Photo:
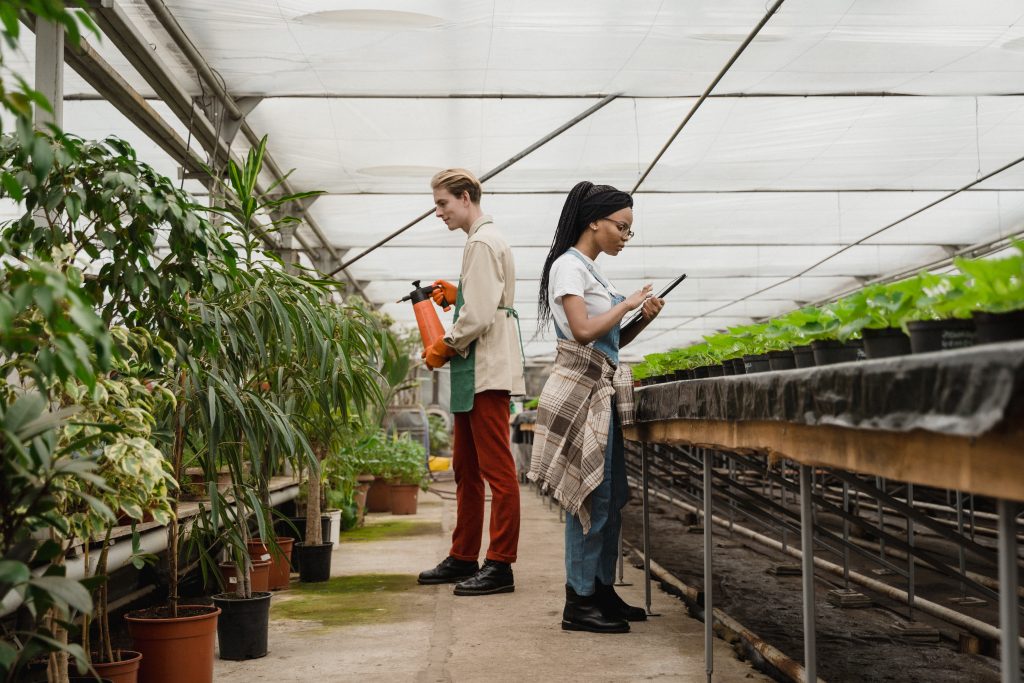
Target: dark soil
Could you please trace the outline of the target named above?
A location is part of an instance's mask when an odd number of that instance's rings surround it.
[[[915,610],[914,619],[937,628],[942,636],[938,643],[907,643],[891,631],[892,623],[907,620],[907,606],[873,595],[875,606],[858,609],[840,609],[825,601],[828,590],[843,587],[842,577],[816,572],[816,631],[818,676],[830,683],[848,682],[867,683],[881,681],[943,683],[983,683],[1000,681],[998,659],[980,655],[961,654],[957,650],[957,629]],[[768,568],[799,563],[796,558],[763,548],[737,536],[731,537],[726,529],[715,527],[713,605],[798,662],[803,662],[801,577],[769,575]],[[651,501],[651,558],[690,587],[703,588],[703,534],[690,532],[686,512],[657,499]],[[624,510],[624,537],[636,547],[642,547],[642,508],[640,496],[635,494]],[[930,577],[921,575],[919,593],[927,594]],[[854,571],[870,572],[854,565]]]
[[[141,609],[130,613],[132,617],[143,619],[165,619],[172,618],[171,609],[166,606],[160,606]],[[204,615],[208,614],[216,608],[212,605],[179,605],[178,610],[178,617],[191,617]]]

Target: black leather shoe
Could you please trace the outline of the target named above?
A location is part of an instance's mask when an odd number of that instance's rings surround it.
[[[480,569],[477,561],[463,561],[450,556],[443,560],[434,568],[421,572],[418,576],[418,583],[426,585],[450,583],[456,583],[473,576]]]
[[[596,593],[591,596],[579,596],[570,586],[566,584],[566,603],[563,611],[562,630],[583,631],[599,633],[626,633],[630,631],[629,623],[625,619],[606,616],[598,605]]]
[[[598,607],[605,616],[611,618],[623,619],[630,622],[646,621],[648,616],[645,609],[628,605],[615,591],[613,585],[604,585],[599,581],[595,581],[595,594]]]
[[[514,581],[512,569],[509,563],[490,560],[485,560],[482,567],[474,576],[456,584],[453,594],[463,596],[486,595],[510,592],[514,592]]]

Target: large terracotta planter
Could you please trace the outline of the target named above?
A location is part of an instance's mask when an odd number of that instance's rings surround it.
[[[390,512],[390,493],[388,484],[384,481],[376,478],[368,490],[366,498],[366,512]]]
[[[366,508],[367,494],[375,478],[374,475],[366,474],[358,475],[353,497],[357,510],[357,519],[356,526],[361,527],[364,525]]]
[[[416,514],[419,489],[417,484],[397,484],[390,484],[390,507],[392,515],[409,515]]]
[[[105,663],[98,663],[94,661],[93,665],[100,678],[108,680],[112,683],[137,683],[142,657],[141,653],[128,650],[118,650],[114,652],[120,661]]]
[[[252,592],[263,592],[269,590],[269,583],[272,564],[271,560],[262,561],[253,558],[250,579]],[[237,589],[237,573],[235,564],[231,562],[222,562],[219,566],[223,579],[224,592],[232,592]]]
[[[276,539],[281,551],[280,555],[271,553],[261,540],[257,539],[248,542],[250,557],[254,560],[263,560],[266,555],[270,555],[271,562],[269,575],[268,590],[288,589],[291,569],[292,550],[294,538],[281,536]]]
[[[139,610],[125,616],[135,648],[142,656],[138,679],[143,683],[212,683],[217,624],[220,609],[214,606],[183,606],[178,609],[189,615],[176,618],[150,618],[142,615],[153,610]]]

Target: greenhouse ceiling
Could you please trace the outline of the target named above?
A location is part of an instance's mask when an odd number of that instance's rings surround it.
[[[440,168],[463,166],[483,175],[562,128],[567,128],[486,181],[483,204],[513,245],[517,265],[517,297],[528,358],[552,357],[551,333],[535,337],[538,278],[565,192],[580,179],[637,189],[633,240],[622,254],[601,264],[620,289],[631,290],[650,280],[657,287],[684,271],[689,275],[647,334],[629,348],[628,359],[692,342],[704,334],[833,297],[871,280],[942,264],[955,252],[988,253],[1024,229],[1024,164],[1009,166],[1024,156],[1024,0],[899,0],[785,0],[773,15],[766,0],[595,0],[561,3],[528,0],[382,0],[371,3],[336,0],[105,0],[91,3],[104,35],[64,67],[64,129],[88,138],[115,134],[135,144],[141,158],[174,178],[183,164],[182,140],[197,159],[206,160],[218,133],[238,155],[265,133],[276,167],[288,171],[292,190],[323,190],[294,236],[301,262],[352,279],[369,299],[400,322],[412,321],[412,307],[396,303],[414,280],[457,279],[464,237],[430,216],[362,258],[363,251],[432,208],[428,180]],[[31,33],[7,64],[31,79],[35,50]],[[659,159],[659,153],[719,74],[723,75]],[[235,135],[234,113],[243,115],[249,133]],[[231,99],[223,116],[215,103],[218,90]],[[763,26],[727,69],[730,59],[767,16]],[[188,179],[185,186],[202,195],[203,185]]]

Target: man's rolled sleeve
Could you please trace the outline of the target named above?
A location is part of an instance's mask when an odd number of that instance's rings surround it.
[[[467,247],[461,282],[463,293],[463,304],[459,312],[459,317],[445,338],[445,342],[463,357],[467,356],[470,344],[484,333],[493,324],[504,287],[504,274],[501,262],[491,248],[486,244],[472,241]]]

